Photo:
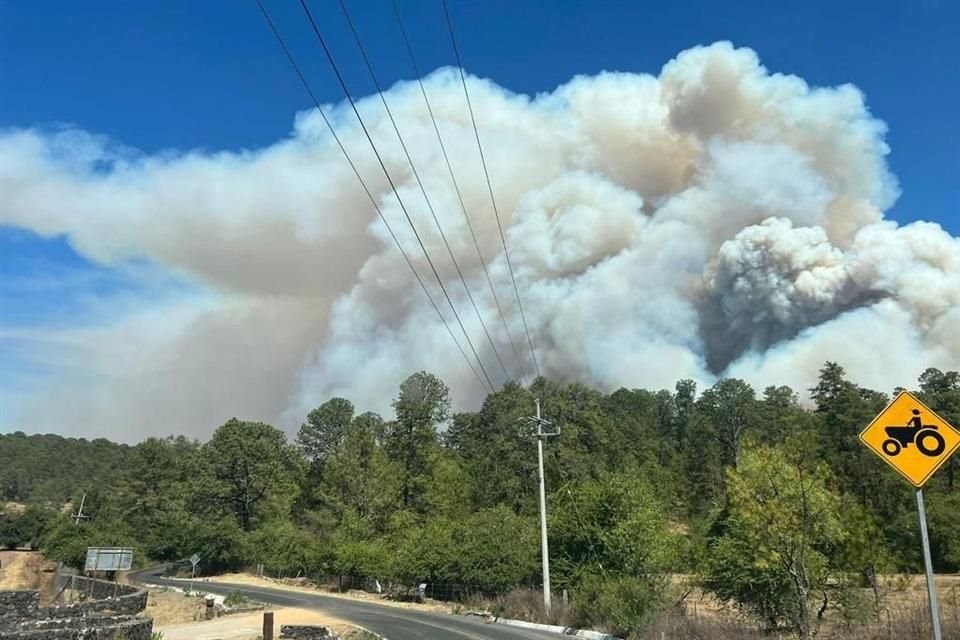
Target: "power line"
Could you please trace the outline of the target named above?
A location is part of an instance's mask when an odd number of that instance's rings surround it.
[[[340,0],[339,4],[381,100],[424,199],[437,228],[451,260],[489,343],[506,379],[510,377],[493,339],[484,321],[481,313],[459,264],[455,257],[432,203],[386,99],[382,88],[380,84],[344,1]]]
[[[381,220],[387,229],[390,236],[413,273],[422,290],[433,307],[461,355],[484,389],[488,390],[486,384],[466,354],[450,326],[437,305],[410,258],[401,245],[398,238],[384,215],[382,210],[346,149],[332,124],[323,110],[313,91],[266,9],[261,0],[256,0],[257,5],[264,17],[269,27],[314,105],[358,180]]]
[[[466,81],[461,58],[457,44],[451,17],[446,0],[441,0],[458,67],[462,85],[475,135],[488,190],[496,219],[500,237],[513,286],[528,344],[538,378],[541,374],[539,366],[518,288],[497,206],[487,165],[483,151],[476,120]]]
[[[392,178],[359,112],[340,71],[326,42],[305,0],[299,0],[300,4],[323,51],[334,72],[341,87],[372,149],[410,227],[438,283],[477,362],[484,377],[491,389],[495,388],[476,350],[436,267],[420,236]]]
[[[453,185],[478,256],[505,332],[522,377],[524,373],[523,362],[510,331],[503,309],[492,280],[487,263],[481,251],[476,233],[469,215],[444,142],[434,113],[423,82],[422,76],[404,25],[397,1],[393,0],[393,7],[404,43],[409,56],[414,73],[417,80]]]

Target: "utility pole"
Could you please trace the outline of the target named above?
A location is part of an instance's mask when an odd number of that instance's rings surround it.
[[[79,527],[80,522],[84,519],[90,517],[83,514],[83,510],[85,503],[86,493],[84,492],[82,496],[81,503],[76,514],[71,514],[71,517],[74,521],[75,527]],[[71,593],[71,602],[73,599],[73,595],[75,592],[75,579],[76,575],[75,572],[70,574],[70,580],[69,584]],[[57,566],[56,579],[59,583],[63,566],[63,562],[58,562]],[[66,587],[66,582],[56,598],[58,601]]]
[[[75,526],[78,526],[81,520],[88,517],[83,515],[83,509],[84,507],[86,494],[84,493],[82,496],[81,504],[76,514],[72,514],[72,516],[75,520]]]
[[[535,401],[536,407],[536,416],[528,418],[536,425],[536,431],[538,458],[539,499],[540,513],[542,565],[543,579],[543,595],[545,612],[549,614],[551,610],[551,592],[549,568],[549,560],[547,530],[547,523],[543,453],[543,442],[545,438],[559,435],[559,428],[553,431],[545,431],[544,426],[552,426],[550,422],[544,420],[541,416],[540,401],[538,397]]]

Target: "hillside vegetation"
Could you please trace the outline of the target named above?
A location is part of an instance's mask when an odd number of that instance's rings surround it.
[[[885,393],[856,386],[837,364],[826,363],[816,386],[806,391],[773,386],[760,391],[731,378],[699,391],[691,380],[680,380],[673,391],[619,390],[608,395],[578,384],[563,385],[539,378],[529,389],[513,383],[487,398],[479,412],[451,414],[448,390],[441,380],[423,371],[407,378],[394,398],[395,420],[358,411],[348,399],[332,398],[308,414],[294,443],[272,425],[231,419],[206,442],[150,439],[134,447],[18,434],[0,437],[0,475],[7,498],[31,502],[26,512],[7,514],[2,524],[6,544],[34,540],[53,558],[78,565],[88,544],[133,545],[143,562],[181,559],[198,552],[203,573],[263,565],[268,573],[411,585],[424,581],[446,598],[495,597],[523,588],[539,588],[536,446],[524,422],[539,397],[546,416],[561,432],[545,444],[553,588],[570,592],[572,622],[638,635],[676,617],[693,585],[742,614],[757,633],[770,629],[810,639],[827,619],[848,629],[871,624],[886,613],[887,575],[919,571],[921,563],[913,489],[857,441],[857,434],[890,399]],[[958,461],[950,461],[929,484],[926,493],[936,570],[950,573],[960,568],[960,494],[956,490]],[[960,423],[960,374],[929,369],[919,378],[917,392],[928,405],[952,423]],[[55,507],[65,499],[76,500],[86,491],[88,519],[77,526]]]

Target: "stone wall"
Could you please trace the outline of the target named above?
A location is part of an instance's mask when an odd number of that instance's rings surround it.
[[[280,638],[283,640],[338,640],[338,636],[329,628],[325,626],[305,625],[282,625],[280,629]]]
[[[152,619],[133,619],[122,617],[120,618],[63,619],[56,621],[37,621],[27,623],[13,631],[0,631],[0,640],[113,640],[120,638],[127,640],[150,640],[152,635]]]
[[[79,602],[47,608],[45,613],[52,618],[73,617],[108,612],[127,615],[136,615],[145,610],[147,601],[147,591],[142,588],[78,576],[71,578],[66,578],[65,583],[85,599]]]
[[[0,591],[0,628],[2,628],[4,621],[24,618],[35,619],[36,613],[40,608],[39,603],[39,593],[35,591]]]
[[[130,595],[143,591],[141,588],[131,585],[123,584],[81,576],[61,576],[58,581],[61,588],[68,585],[73,589],[83,593],[94,599],[104,599]]]
[[[34,591],[18,591],[0,592],[0,640],[112,640],[120,636],[128,640],[150,640],[152,632],[152,619],[134,617],[146,608],[147,591],[136,587],[82,577],[65,577],[60,587],[71,587],[82,600],[68,604],[45,607],[39,606],[39,594]]]

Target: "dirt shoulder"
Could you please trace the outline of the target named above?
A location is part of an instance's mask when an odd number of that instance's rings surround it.
[[[203,620],[206,607],[202,598],[195,596],[188,596],[184,593],[172,590],[158,589],[151,588],[148,592],[147,607],[144,614],[154,619],[155,625],[159,627],[167,625],[195,622]]]
[[[195,581],[195,588],[201,588],[202,582],[228,583],[269,588],[302,593],[320,593],[326,596],[373,602],[383,605],[401,608],[442,613],[450,613],[450,605],[434,601],[428,601],[424,603],[404,602],[389,599],[381,596],[360,591],[337,592],[321,588],[305,580],[280,580],[239,573],[216,576]]]
[[[164,640],[254,640],[262,635],[263,612],[252,614],[229,615],[207,621],[173,624],[162,624],[155,620],[155,630],[163,633]],[[278,637],[281,625],[295,624],[328,626],[341,637],[347,639],[361,637],[358,628],[334,617],[310,610],[293,608],[274,609],[274,637]]]
[[[54,572],[56,564],[45,560],[39,552],[23,551],[0,551],[0,590],[37,590],[41,592],[41,599],[47,603],[54,596]]]

